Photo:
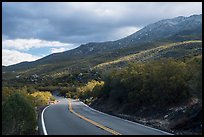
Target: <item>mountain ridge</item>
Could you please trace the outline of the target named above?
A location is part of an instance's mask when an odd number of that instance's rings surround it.
[[[115,41],[95,42],[80,45],[80,46],[74,49],[70,50],[64,52],[51,54],[43,58],[30,62],[23,62],[16,64],[4,67],[3,68],[4,71],[23,70],[28,69],[39,66],[39,65],[48,64],[57,64],[60,62],[70,62],[74,60],[80,60],[84,58],[84,57],[88,58],[92,56],[96,56],[100,54],[105,54],[110,52],[114,53],[114,50],[119,50],[125,48],[130,48],[132,47],[141,48],[141,46],[141,45],[146,43],[146,45],[154,43],[158,43],[157,47],[158,46],[164,44],[162,43],[175,42],[189,40],[202,40],[202,14],[198,15],[192,15],[188,17],[185,17],[181,16],[170,19],[165,19],[148,25],[136,32],[132,34],[121,39]]]

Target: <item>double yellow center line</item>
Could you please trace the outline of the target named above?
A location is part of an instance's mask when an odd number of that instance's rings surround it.
[[[70,99],[68,99],[69,108],[70,112],[71,112],[84,120],[100,128],[109,132],[114,135],[123,135],[115,131],[100,124],[85,117],[76,112],[72,109],[72,107]]]

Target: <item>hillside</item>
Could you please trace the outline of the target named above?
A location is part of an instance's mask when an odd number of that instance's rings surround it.
[[[126,37],[116,41],[100,42],[90,43],[84,44],[75,49],[67,51],[60,53],[55,53],[38,60],[31,62],[24,62],[17,64],[1,68],[4,72],[14,71],[23,73],[24,72],[29,72],[30,74],[41,73],[54,72],[59,70],[60,71],[67,69],[71,72],[77,69],[88,69],[98,64],[117,59],[123,56],[141,51],[146,49],[155,47],[170,43],[177,42],[192,40],[202,40],[202,14],[200,15],[195,15],[188,17],[178,17],[171,19],[162,20],[155,23],[151,24],[136,32]],[[75,62],[72,61],[75,60]]]
[[[195,56],[201,54],[202,54],[202,41],[195,40],[193,41],[188,41],[173,43],[164,45],[146,50],[140,51],[139,53],[128,55],[113,61],[100,64],[99,64],[93,68],[100,69],[106,69],[114,66],[117,67],[125,66],[129,63],[127,62],[144,62],[149,60],[153,60],[163,58],[170,58],[168,57],[176,58],[180,58],[188,56]]]

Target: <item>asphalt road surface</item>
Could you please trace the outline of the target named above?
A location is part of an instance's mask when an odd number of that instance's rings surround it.
[[[92,109],[83,103],[79,101],[71,99],[66,99],[62,97],[56,97],[56,99],[60,101],[56,104],[54,104],[49,106],[44,109],[41,115],[42,128],[43,134],[48,135],[171,135],[171,134],[160,130],[149,127],[126,120],[105,114],[96,110]]]

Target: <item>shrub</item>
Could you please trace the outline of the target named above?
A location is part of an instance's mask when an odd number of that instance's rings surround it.
[[[169,106],[177,104],[181,102],[190,98],[191,96],[190,92],[190,88],[188,82],[191,76],[186,63],[181,61],[177,61],[173,59],[160,59],[162,60],[148,62],[144,63],[136,63],[138,64],[133,63],[129,64],[128,67],[121,69],[121,70],[109,72],[103,79],[105,83],[102,90],[108,90],[100,93],[106,94],[105,98],[120,103],[125,101],[131,103],[133,103],[138,106],[156,106],[161,108],[165,106]]]
[[[31,94],[30,94],[33,98],[34,96],[34,102],[35,106],[43,106],[48,104],[51,99],[53,100],[52,95],[51,93],[47,91],[48,92],[42,92],[36,91],[38,92],[35,92]]]
[[[33,134],[35,133],[36,121],[36,116],[34,108],[31,104],[25,97],[18,93],[13,93],[3,105],[2,108],[2,134],[18,135]]]

